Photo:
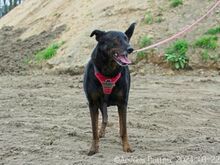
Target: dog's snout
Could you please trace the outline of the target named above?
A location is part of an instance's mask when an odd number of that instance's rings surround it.
[[[128,46],[127,51],[129,54],[133,52],[135,50],[131,47],[129,47]]]

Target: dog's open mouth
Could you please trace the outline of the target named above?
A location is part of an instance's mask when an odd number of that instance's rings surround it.
[[[122,54],[115,53],[114,56],[114,60],[121,66],[126,66],[130,64],[131,64],[131,62],[126,55]]]

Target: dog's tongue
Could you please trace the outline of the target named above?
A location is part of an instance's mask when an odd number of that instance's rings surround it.
[[[122,63],[127,64],[131,64],[132,62],[128,59],[129,58],[123,55],[119,55],[121,56],[118,56],[118,61],[119,59]]]

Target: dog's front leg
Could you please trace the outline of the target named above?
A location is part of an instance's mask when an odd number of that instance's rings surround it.
[[[99,133],[99,137],[101,138],[105,136],[105,130],[107,125],[108,119],[107,108],[107,104],[105,103],[104,102],[101,108],[102,116],[102,123]]]
[[[127,106],[123,105],[119,105],[121,106],[118,106],[119,121],[120,129],[120,134],[122,141],[123,151],[126,152],[133,152],[133,151],[130,146],[128,141],[127,128],[126,121],[127,123],[126,119],[127,121],[126,117],[127,119]]]
[[[88,154],[89,156],[93,155],[98,152],[99,148],[99,143],[98,128],[98,116],[99,114],[98,107],[97,107],[93,105],[94,106],[89,106],[91,119],[92,126],[93,138],[92,144],[90,150]]]

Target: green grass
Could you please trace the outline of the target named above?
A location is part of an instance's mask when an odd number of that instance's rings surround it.
[[[201,53],[201,57],[204,62],[211,61],[212,61],[216,62],[220,60],[220,55],[210,55],[207,50],[205,50]]]
[[[185,40],[178,40],[169,47],[165,50],[165,56],[164,56],[166,61],[171,64],[171,66],[175,69],[180,70],[178,69],[183,69],[188,65],[189,59],[186,55],[186,53],[188,50],[188,42]]]
[[[215,62],[220,61],[220,55],[212,55],[208,57],[211,58],[209,59]]]
[[[153,22],[153,16],[151,12],[148,12],[145,14],[144,21],[146,24],[152,24]]]
[[[146,56],[145,52],[139,52],[138,51],[137,56],[136,62],[138,62],[144,59],[146,59],[147,55]]]
[[[145,35],[143,36],[139,39],[139,47],[142,48],[151,44],[152,42],[152,38],[148,36]]]
[[[209,54],[207,50],[206,50],[201,53],[201,57],[204,62],[207,62],[210,58]]]
[[[217,26],[217,27],[209,29],[205,34],[211,35],[215,35],[220,33],[220,26]]]
[[[164,20],[165,19],[160,16],[157,17],[155,22],[160,23],[164,21]]]
[[[170,6],[172,7],[176,7],[183,4],[183,0],[170,0]]]
[[[39,62],[45,60],[47,60],[51,58],[56,55],[57,51],[60,47],[61,46],[65,43],[63,42],[59,43],[55,43],[49,46],[43,50],[38,52],[35,56],[35,60]]]
[[[217,42],[218,38],[217,36],[211,35],[204,35],[202,36],[195,41],[195,46],[198,47],[207,49],[211,49],[213,50],[217,48],[218,44]]]

